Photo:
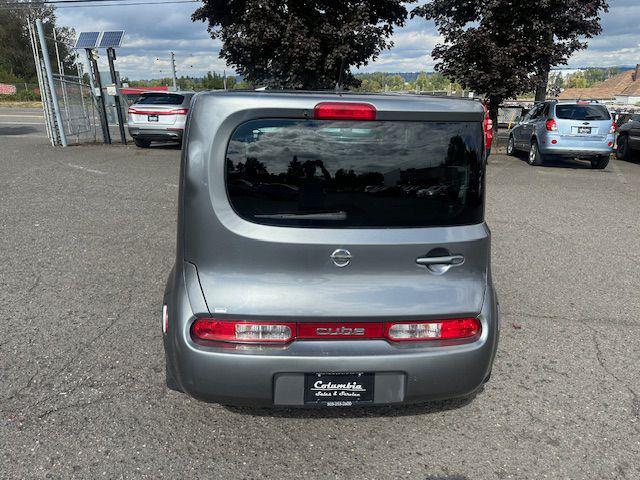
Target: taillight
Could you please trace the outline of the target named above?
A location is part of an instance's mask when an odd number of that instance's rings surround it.
[[[485,121],[485,131],[488,132],[492,132],[493,128],[493,123],[492,119],[487,118]]]
[[[314,118],[320,120],[362,120],[366,121],[375,120],[376,116],[376,110],[373,105],[365,103],[339,102],[323,102],[316,105],[314,109]]]
[[[616,123],[614,122],[612,122],[609,132],[609,134],[614,134],[616,131]]]
[[[189,108],[180,108],[169,110],[142,110],[131,106],[128,110],[128,114],[149,115],[187,115]]]
[[[330,322],[326,323],[262,322],[223,320],[208,318],[196,319],[191,328],[192,337],[196,340],[238,343],[286,343],[296,339],[309,341],[314,340],[359,340],[385,339],[393,342],[443,340],[460,340],[477,338],[481,331],[481,322],[476,318],[465,318],[409,322]]]
[[[386,336],[389,340],[396,341],[412,341],[464,339],[477,336],[481,330],[481,326],[480,321],[476,318],[460,318],[435,321],[405,322],[396,322],[388,323],[386,327]]]
[[[296,323],[266,322],[255,322],[224,320],[220,320],[207,318],[205,319],[197,319],[192,326],[192,334],[194,338],[207,341],[216,341],[242,343],[286,343],[294,338],[296,331]]]
[[[554,119],[550,119],[546,121],[546,129],[549,131],[557,131],[558,129],[556,121]]]

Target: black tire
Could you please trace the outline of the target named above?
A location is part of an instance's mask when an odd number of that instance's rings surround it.
[[[515,140],[514,139],[512,135],[510,135],[508,140],[507,149],[507,155],[510,156],[516,156]]]
[[[137,144],[135,145],[141,148],[149,148],[151,142],[147,140],[139,139],[134,139],[134,143]]]
[[[616,158],[621,160],[630,161],[632,158],[632,153],[631,149],[629,145],[629,139],[627,134],[618,136],[617,145]]]
[[[606,156],[602,157],[597,157],[593,159],[591,159],[591,167],[594,169],[605,169],[607,166],[609,162],[609,156]]]
[[[183,391],[175,379],[172,369],[171,365],[169,363],[168,359],[166,359],[165,366],[165,378],[167,389],[179,392],[183,392]]]
[[[537,140],[532,140],[528,156],[527,157],[527,161],[529,165],[536,166],[541,166],[544,162],[544,156],[540,152],[538,146]]]

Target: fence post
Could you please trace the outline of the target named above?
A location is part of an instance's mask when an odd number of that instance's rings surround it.
[[[51,97],[57,125],[58,127],[60,140],[63,147],[68,146],[60,112],[58,100],[55,88],[51,66],[48,52],[44,33],[43,24],[41,19],[36,19],[36,25],[40,42],[47,78],[50,88]]]
[[[38,52],[37,40],[36,38],[35,29],[32,23],[34,19],[29,15],[27,24],[30,38],[30,41],[33,52],[37,78],[43,110],[43,115],[45,120],[45,124],[47,135],[53,146],[55,146],[55,141],[51,129],[51,120],[44,89],[44,81],[42,77],[42,71],[41,64]]]

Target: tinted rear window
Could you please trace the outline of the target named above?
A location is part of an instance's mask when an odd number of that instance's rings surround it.
[[[138,104],[153,105],[181,105],[183,102],[185,97],[181,95],[171,94],[145,94],[138,99],[136,103]]]
[[[603,105],[556,105],[556,117],[560,119],[585,120],[609,120],[610,116],[608,111]]]
[[[262,119],[241,124],[234,132],[228,146],[226,166],[227,189],[231,205],[241,217],[256,223],[285,226],[343,228],[366,227],[415,227],[475,224],[483,221],[483,172],[481,123],[389,122],[372,122]]]

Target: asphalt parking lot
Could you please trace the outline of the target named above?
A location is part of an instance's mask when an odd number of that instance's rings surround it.
[[[502,309],[501,341],[491,380],[474,400],[404,408],[365,410],[279,411],[229,408],[200,402],[165,389],[163,354],[160,333],[160,303],[165,280],[173,262],[179,150],[171,148],[138,149],[133,146],[77,146],[64,149],[50,147],[45,137],[32,132],[6,134],[8,124],[0,128],[0,252],[0,478],[151,478],[466,479],[640,479],[640,370],[638,364],[640,345],[640,164],[612,161],[605,171],[592,170],[575,161],[543,167],[529,167],[524,161],[498,154],[490,157],[487,220],[493,232],[493,270]]]

